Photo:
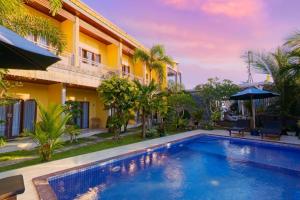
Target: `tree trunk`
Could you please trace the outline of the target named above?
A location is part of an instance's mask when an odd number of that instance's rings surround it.
[[[142,137],[145,138],[146,136],[146,118],[144,110],[142,112]]]
[[[124,125],[124,133],[128,132],[127,131],[127,128],[129,123],[129,119]]]
[[[149,72],[149,79],[151,83],[152,80],[152,69],[150,67]]]

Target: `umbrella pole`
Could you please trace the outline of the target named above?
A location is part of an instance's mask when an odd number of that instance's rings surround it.
[[[256,124],[255,115],[256,115],[255,110],[255,103],[252,97],[251,96],[252,108],[252,114],[253,128],[254,130],[256,128]]]

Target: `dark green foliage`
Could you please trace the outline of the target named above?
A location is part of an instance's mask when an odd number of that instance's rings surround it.
[[[57,53],[61,53],[65,46],[65,37],[61,30],[57,27],[49,20],[42,17],[36,16],[30,13],[25,7],[25,0],[0,0],[0,25],[4,26],[19,34],[23,36],[31,35],[40,36],[46,39],[53,47],[57,48]],[[62,0],[50,0],[50,8],[53,15],[62,7]]]
[[[157,135],[158,131],[156,129],[152,128],[151,129],[147,129],[146,134],[146,138],[153,138]]]
[[[273,78],[274,84],[266,89],[279,93],[280,95],[267,110],[270,113],[279,115],[283,117],[294,116],[300,116],[300,111],[299,107],[300,103],[300,82],[298,73],[287,73],[286,69],[291,69],[295,65],[299,65],[298,61],[300,57],[292,50],[288,48],[284,47],[280,47],[273,53],[254,53],[254,61],[251,66],[259,73],[268,74]]]
[[[159,106],[163,105],[161,103],[163,97],[160,94],[158,89],[158,85],[153,81],[151,81],[149,85],[144,85],[142,84],[138,81],[134,81],[137,89],[137,97],[136,101],[138,110],[140,110],[142,122],[142,135],[144,139],[146,136],[146,128],[147,130],[146,124],[148,124],[148,129],[153,127],[152,126],[152,115],[159,110],[164,110]]]
[[[206,121],[208,122],[204,122],[201,124],[201,128],[205,130],[214,130],[214,126],[212,122]]]
[[[168,107],[168,111],[166,117],[167,128],[170,130],[182,129],[186,129],[188,126],[189,122],[191,118],[191,113],[193,113],[197,108],[196,104],[194,100],[190,94],[183,91],[177,91],[175,92],[170,92],[168,97],[167,99]]]
[[[152,81],[152,73],[153,69],[158,75],[159,80],[160,84],[161,84],[166,77],[165,78],[165,73],[164,69],[165,65],[167,65],[174,66],[175,64],[172,58],[166,55],[165,49],[164,46],[160,45],[155,45],[150,49],[150,53],[143,51],[145,50],[137,49],[135,52],[133,57],[135,62],[140,61],[144,63],[149,68],[150,74],[150,81]]]
[[[231,81],[226,79],[222,81],[221,81],[217,78],[212,78],[208,79],[207,83],[200,85],[196,86],[195,89],[197,91],[197,95],[199,95],[202,101],[203,109],[204,110],[204,114],[207,118],[207,120],[212,121],[212,117],[215,117],[216,115],[212,116],[212,113],[216,113],[220,112],[221,105],[221,101],[224,100],[228,100],[230,97],[232,95],[239,91],[239,87]]]
[[[57,149],[60,145],[60,138],[64,133],[66,124],[72,115],[64,114],[64,109],[62,106],[53,104],[46,108],[45,108],[38,104],[40,113],[39,112],[41,118],[40,122],[37,122],[35,128],[34,132],[27,134],[38,144],[38,151],[43,161],[48,161],[50,160],[55,149]]]
[[[68,102],[65,102],[64,111],[66,114],[70,114],[71,116],[71,117],[67,124],[70,125],[75,125],[75,119],[80,116],[81,116],[82,111],[80,107],[80,102],[74,101],[67,101]]]
[[[128,121],[130,118],[130,112],[135,108],[136,104],[137,92],[135,86],[127,79],[122,78],[115,76],[111,77],[111,78],[104,80],[101,84],[97,89],[99,96],[103,102],[106,109],[112,111],[112,116],[110,116],[108,122],[107,120],[107,125],[110,130],[115,134],[115,138],[119,139],[119,135],[121,131],[121,127],[124,125],[127,125]]]
[[[0,147],[7,145],[6,144],[6,139],[4,137],[0,136]]]

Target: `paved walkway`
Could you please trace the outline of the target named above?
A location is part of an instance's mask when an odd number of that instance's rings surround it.
[[[42,164],[37,165],[23,168],[6,172],[0,173],[0,179],[6,177],[21,174],[24,176],[24,180],[26,188],[25,193],[18,196],[18,200],[35,200],[39,199],[32,181],[33,178],[52,173],[63,170],[82,165],[94,162],[116,156],[132,152],[138,150],[146,148],[150,148],[153,146],[162,144],[170,142],[176,140],[185,138],[191,136],[197,135],[201,133],[207,134],[222,135],[228,135],[227,131],[221,130],[206,131],[204,130],[196,130],[156,139],[155,139],[118,147],[96,152],[73,157]],[[300,140],[294,137],[286,136],[278,142],[296,144],[300,145]],[[246,136],[246,138],[256,139],[260,140],[260,137]]]
[[[21,150],[30,150],[34,149],[37,145],[33,140],[27,137],[25,138],[16,138],[15,140],[7,142],[7,143],[4,147],[0,147],[0,153],[4,153],[9,152]],[[85,129],[87,130],[82,130],[80,135],[76,138],[84,138],[92,136],[97,134],[106,132],[106,130],[104,129]],[[69,140],[69,136],[64,135],[62,138],[62,141],[67,141]]]

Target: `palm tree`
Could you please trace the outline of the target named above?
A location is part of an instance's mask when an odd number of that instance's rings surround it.
[[[292,78],[299,79],[300,77],[300,31],[296,32],[287,38],[285,45],[286,46],[290,49],[291,59],[291,65],[283,69],[282,68],[282,73],[286,74]]]
[[[59,105],[52,104],[46,109],[39,104],[39,108],[41,121],[37,123],[34,132],[28,134],[38,145],[38,150],[41,157],[43,161],[49,161],[55,149],[59,148],[60,142],[60,138],[65,132],[66,128],[66,124],[72,116],[69,114],[64,114],[64,110],[63,106]]]
[[[164,71],[164,66],[167,65],[174,66],[174,64],[175,64],[173,60],[170,56],[166,55],[164,46],[160,45],[155,45],[150,49],[149,53],[145,51],[140,49],[136,49],[136,50],[133,57],[134,62],[139,61],[143,62],[149,68],[150,76],[150,81],[152,81],[152,72],[153,70],[157,72],[159,80],[161,84],[165,78]]]
[[[285,116],[289,114],[292,107],[297,100],[297,93],[296,80],[291,78],[282,72],[283,70],[291,68],[293,66],[293,62],[294,56],[290,51],[283,47],[279,47],[274,53],[254,53],[254,59],[251,65],[251,67],[255,69],[258,73],[268,74],[272,76],[274,83],[275,89],[280,95],[279,99],[280,103],[280,107],[281,115]]]
[[[139,82],[140,81],[135,80],[134,82],[137,88],[137,106],[140,111],[141,111],[142,121],[142,137],[145,138],[146,136],[146,124],[149,120],[149,118],[154,110],[156,109],[156,105],[158,94],[158,87],[153,80],[151,81],[149,85],[144,85]]]
[[[54,26],[50,21],[44,18],[33,15],[25,8],[25,0],[0,0],[0,25],[4,26],[19,34],[23,36],[31,35],[38,36],[45,38],[53,47],[57,48],[57,52],[60,53],[62,52],[65,45],[64,35],[63,34],[58,27]],[[62,5],[62,0],[49,0],[51,13],[54,15],[61,9]]]

